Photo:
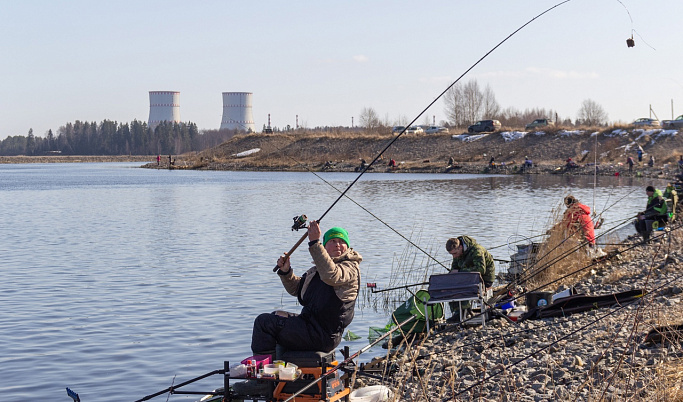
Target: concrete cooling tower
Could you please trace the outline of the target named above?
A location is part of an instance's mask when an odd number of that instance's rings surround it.
[[[225,129],[255,132],[252,110],[252,93],[248,92],[222,92],[223,102],[223,113],[220,128],[221,130]]]
[[[180,101],[179,103],[180,92],[174,91],[149,91],[150,105],[150,111],[149,115],[148,126],[153,130],[160,122],[167,121],[180,123]]]

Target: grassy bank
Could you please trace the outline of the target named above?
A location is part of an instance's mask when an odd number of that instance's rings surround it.
[[[176,168],[215,170],[292,171],[356,171],[364,160],[369,163],[386,148],[380,159],[371,166],[372,171],[381,172],[476,173],[493,173],[512,174],[521,172],[524,161],[527,157],[533,161],[534,167],[525,171],[529,173],[551,173],[594,174],[596,161],[599,175],[626,175],[669,178],[677,173],[677,160],[683,152],[683,137],[676,131],[652,130],[628,130],[621,128],[602,129],[588,129],[571,131],[559,129],[546,132],[527,132],[506,131],[481,135],[452,134],[404,134],[399,138],[388,132],[336,131],[306,131],[269,134],[238,135],[217,147],[177,159]],[[580,166],[570,170],[564,169],[566,158],[572,158]],[[633,157],[636,163],[631,173],[626,164],[627,156]],[[639,164],[636,154],[638,147],[643,149],[643,160]],[[656,161],[653,167],[646,166],[651,155]],[[398,163],[395,169],[387,165],[392,158]],[[155,162],[147,167],[157,167]],[[449,165],[451,157],[455,163]]]

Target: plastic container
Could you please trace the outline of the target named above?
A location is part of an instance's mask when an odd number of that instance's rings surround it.
[[[244,364],[235,364],[230,367],[230,377],[239,378],[246,378],[247,376],[247,366]]]
[[[357,389],[350,393],[349,400],[353,402],[378,402],[387,401],[393,396],[393,392],[387,387],[382,385],[377,385],[373,386],[370,386]]]
[[[297,373],[297,368],[295,367],[286,367],[282,368],[282,366],[279,370],[278,375],[279,375],[279,379],[284,380],[291,380],[289,381],[296,379]]]
[[[282,360],[277,360],[273,362],[273,364],[283,367],[287,366],[286,365],[286,362]]]
[[[280,365],[274,364],[266,364],[263,369],[265,375],[266,374],[277,374],[280,368]]]

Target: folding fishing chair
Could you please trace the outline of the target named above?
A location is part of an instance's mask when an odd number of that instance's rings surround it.
[[[430,297],[429,300],[423,300],[425,308],[425,314],[428,305],[447,302],[461,302],[473,301],[478,303],[481,307],[481,314],[477,315],[471,319],[462,321],[481,322],[481,326],[485,326],[487,311],[487,307],[485,303],[485,288],[483,280],[479,272],[453,272],[446,274],[432,275],[429,279],[428,292]],[[459,303],[460,317],[464,318],[461,304]],[[429,320],[427,320],[427,333],[429,330]]]

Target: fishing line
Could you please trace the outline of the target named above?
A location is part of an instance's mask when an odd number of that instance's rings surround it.
[[[590,264],[582,268],[578,269],[563,276],[552,281],[542,285],[530,291],[524,293],[532,292],[541,289],[547,286],[555,283],[593,266],[594,266],[602,261],[595,261]],[[615,256],[640,246],[641,245],[652,242],[655,239],[652,237],[647,240],[635,243],[625,249],[621,250],[614,254]],[[669,232],[672,232],[683,227],[683,224],[673,228],[670,228]],[[515,300],[522,296],[520,295],[512,299]]]
[[[574,248],[567,251],[554,258],[554,259],[540,266],[536,266],[536,263],[523,272],[520,278],[514,280],[507,285],[504,289],[509,290],[511,286],[515,286],[528,281],[547,270],[549,268],[554,264],[566,258],[571,254],[579,250],[589,243],[585,240]],[[552,249],[545,254],[543,259],[565,242],[569,240],[572,236],[569,236]],[[622,223],[596,237],[596,240],[619,227],[620,227],[627,223]],[[547,284],[533,290],[536,290],[548,285]],[[588,267],[584,267],[577,272]],[[590,264],[589,267],[595,264]],[[633,218],[628,218],[629,220]]]
[[[463,73],[452,83],[444,90],[430,103],[408,124],[404,127],[402,131],[387,144],[379,153],[359,174],[321,216],[318,221],[322,220],[329,212],[345,195],[349,190],[384,153],[396,141],[432,106],[449,90],[465,76],[470,71],[499,47],[518,32],[525,27],[538,18],[556,8],[572,0],[565,0],[551,7],[534,17],[514,31],[491,49]]]
[[[661,289],[680,279],[682,275],[676,277],[654,289],[650,293],[644,294],[641,298],[627,302],[610,312],[590,322],[576,330],[537,350],[531,353],[517,361],[503,368],[497,372],[462,390],[454,395],[459,395],[470,390],[476,386],[480,385],[510,369],[520,363],[557,344],[582,331],[600,321],[620,311],[633,304],[643,302],[644,299],[653,295]]]
[[[431,264],[432,265],[439,265],[444,268],[448,270],[448,267],[436,259],[436,258],[409,239],[402,234],[390,225],[377,216],[357,202],[351,198],[339,189],[312,170],[305,165],[289,155],[285,155],[301,166],[321,180],[326,184],[338,192],[342,194],[343,197],[345,197],[370,215],[402,238],[411,245],[431,259],[437,264]]]

